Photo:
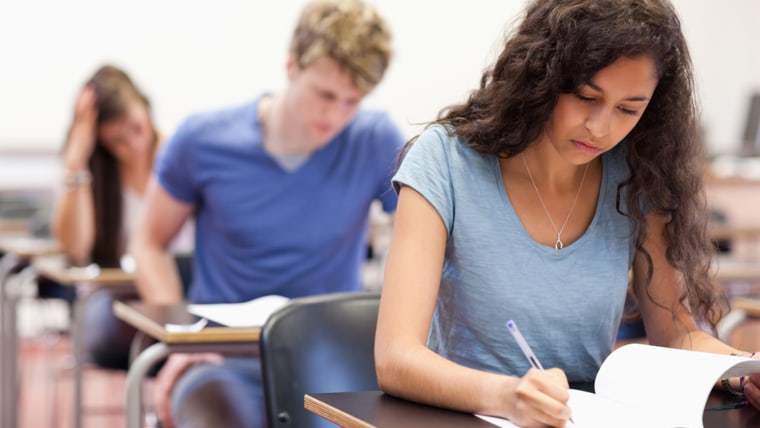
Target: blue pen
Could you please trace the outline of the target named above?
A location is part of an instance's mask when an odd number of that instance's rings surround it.
[[[516,341],[532,367],[543,371],[543,367],[538,359],[513,320],[508,320],[506,325],[510,332],[513,336]],[[574,424],[572,417],[570,417],[569,421]]]
[[[506,324],[507,327],[531,365],[534,369],[535,368],[543,370],[543,367],[513,320],[508,320]]]

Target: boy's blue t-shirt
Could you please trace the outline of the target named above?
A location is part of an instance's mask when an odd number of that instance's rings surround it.
[[[435,126],[425,130],[406,155],[398,172],[393,178],[395,186],[406,185],[416,190],[437,210],[448,232],[441,283],[427,345],[438,353],[462,365],[491,372],[521,376],[531,367],[506,327],[506,320],[514,320],[544,367],[562,367],[572,383],[592,382],[603,359],[611,352],[621,317],[628,284],[628,272],[633,258],[634,244],[630,220],[616,210],[617,185],[629,174],[623,151],[618,147],[602,155],[603,174],[595,216],[585,233],[576,241],[561,250],[539,244],[529,236],[512,206],[503,184],[497,156],[479,154],[448,133],[442,126]]]
[[[181,125],[168,143],[164,145],[156,164],[155,173],[161,186],[176,199],[195,206],[196,230],[193,278],[188,300],[199,303],[238,302],[270,294],[277,294],[290,297],[360,289],[360,271],[366,252],[369,205],[374,200],[379,198],[385,211],[394,211],[397,197],[389,185],[404,138],[385,113],[360,110],[345,129],[294,171],[285,171],[262,146],[262,134],[257,114],[259,98],[245,105],[194,116]]]

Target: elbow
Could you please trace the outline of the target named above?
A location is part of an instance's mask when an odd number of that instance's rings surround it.
[[[152,250],[155,246],[148,235],[138,227],[137,233],[130,239],[127,250],[130,255],[137,261],[145,258],[146,254],[150,254]]]
[[[389,375],[389,364],[388,360],[385,356],[385,352],[378,351],[377,345],[374,353],[375,359],[375,368],[378,385],[383,392],[388,392],[389,380],[390,376]]]
[[[127,248],[127,253],[131,255],[132,257],[136,259],[138,254],[140,254],[144,251],[140,250],[143,246],[141,239],[140,234],[138,233],[130,239]]]
[[[92,246],[82,241],[74,241],[63,239],[58,239],[61,251],[68,261],[70,263],[75,266],[84,266],[90,261],[91,257]]]
[[[401,364],[396,352],[392,348],[392,346],[382,345],[376,342],[375,351],[375,368],[378,385],[383,392],[393,395],[402,396],[403,385],[400,384],[399,379],[403,378],[400,376],[401,368]]]
[[[76,266],[85,266],[90,260],[89,251],[76,250],[72,250],[64,250],[63,252],[66,258],[71,265]]]
[[[76,237],[65,234],[59,225],[54,224],[51,231],[53,236],[60,247],[60,251],[71,264],[77,266],[83,266],[89,262],[91,255],[92,248],[94,244],[91,239],[89,239],[85,236],[78,236]]]

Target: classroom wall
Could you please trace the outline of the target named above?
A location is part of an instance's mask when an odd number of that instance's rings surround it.
[[[80,84],[103,62],[111,62],[128,70],[152,99],[158,127],[169,135],[182,119],[193,112],[244,101],[263,91],[277,91],[284,83],[285,50],[296,15],[305,0],[270,2],[250,0],[134,0],[127,2],[112,0],[27,0],[0,4],[0,53],[0,152],[23,150],[57,152],[71,117],[71,107]],[[396,58],[383,83],[367,100],[367,104],[389,109],[409,137],[420,129],[419,123],[432,119],[443,106],[463,99],[478,83],[482,71],[496,55],[506,24],[515,18],[526,0],[373,0],[390,24],[395,35]],[[708,147],[712,153],[732,152],[739,147],[749,91],[760,90],[760,3],[755,0],[673,0],[681,15],[695,64]]]

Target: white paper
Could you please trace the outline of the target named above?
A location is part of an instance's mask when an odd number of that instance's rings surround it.
[[[573,423],[568,423],[565,427],[592,428],[670,428],[674,427],[701,428],[705,404],[710,393],[718,379],[760,373],[760,361],[744,357],[683,350],[631,343],[617,349],[603,362],[595,382],[595,394],[577,390],[571,390],[568,404],[572,411]],[[475,414],[479,417],[499,427],[518,427],[508,420]],[[671,379],[677,383],[677,388],[663,388],[663,379]]]
[[[261,327],[272,313],[287,303],[289,299],[285,297],[276,295],[269,295],[241,303],[219,304],[190,304],[187,308],[188,312],[215,322],[228,327]]]
[[[505,428],[520,428],[519,426],[506,419],[501,418],[493,416],[489,416],[480,414],[476,414],[474,415],[498,427]]]

